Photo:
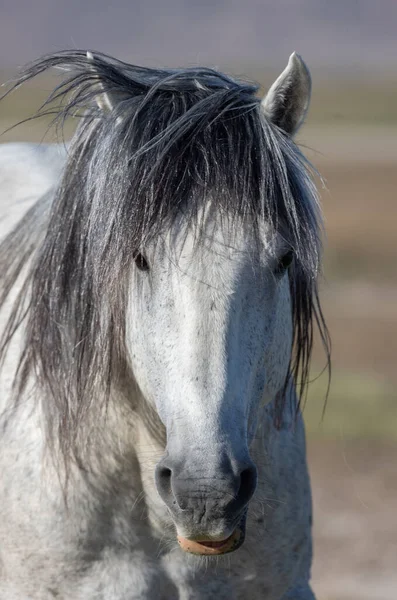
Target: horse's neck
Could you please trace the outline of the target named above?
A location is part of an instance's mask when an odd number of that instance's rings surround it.
[[[1,219],[0,238],[6,235],[34,202],[58,184],[64,164],[67,150],[64,144],[43,144],[11,143],[9,144],[0,144],[0,213]]]

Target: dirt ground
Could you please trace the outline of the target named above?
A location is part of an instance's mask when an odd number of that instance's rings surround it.
[[[358,442],[309,440],[308,449],[313,489],[314,513],[314,553],[313,587],[319,600],[397,600],[397,445],[362,441]]]

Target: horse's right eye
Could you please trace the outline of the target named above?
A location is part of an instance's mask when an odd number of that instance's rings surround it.
[[[291,250],[289,250],[279,259],[278,264],[276,268],[275,273],[280,275],[284,273],[289,267],[292,263],[294,258],[294,252]]]
[[[135,257],[135,263],[137,267],[140,271],[149,271],[150,269],[148,261],[142,253],[138,253]]]

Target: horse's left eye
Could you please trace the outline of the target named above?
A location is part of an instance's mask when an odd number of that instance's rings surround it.
[[[294,258],[294,254],[292,250],[290,250],[287,252],[279,259],[278,264],[275,271],[276,274],[283,274],[289,267],[292,263]]]
[[[138,253],[135,257],[135,262],[138,269],[142,271],[149,271],[150,267],[148,262],[144,255],[142,253]]]

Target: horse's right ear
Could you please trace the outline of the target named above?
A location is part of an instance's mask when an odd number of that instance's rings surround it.
[[[262,109],[270,121],[292,136],[294,135],[302,124],[306,116],[310,101],[311,91],[311,77],[308,69],[301,57],[294,52],[290,57],[287,67],[285,69],[273,84],[262,101]]]
[[[97,77],[98,81],[98,93],[95,98],[98,107],[104,112],[112,112],[119,101],[130,97],[122,92],[112,92],[106,91],[98,73]],[[91,64],[92,71],[97,74],[95,63],[95,59],[93,55],[89,50],[86,54],[88,60]]]

